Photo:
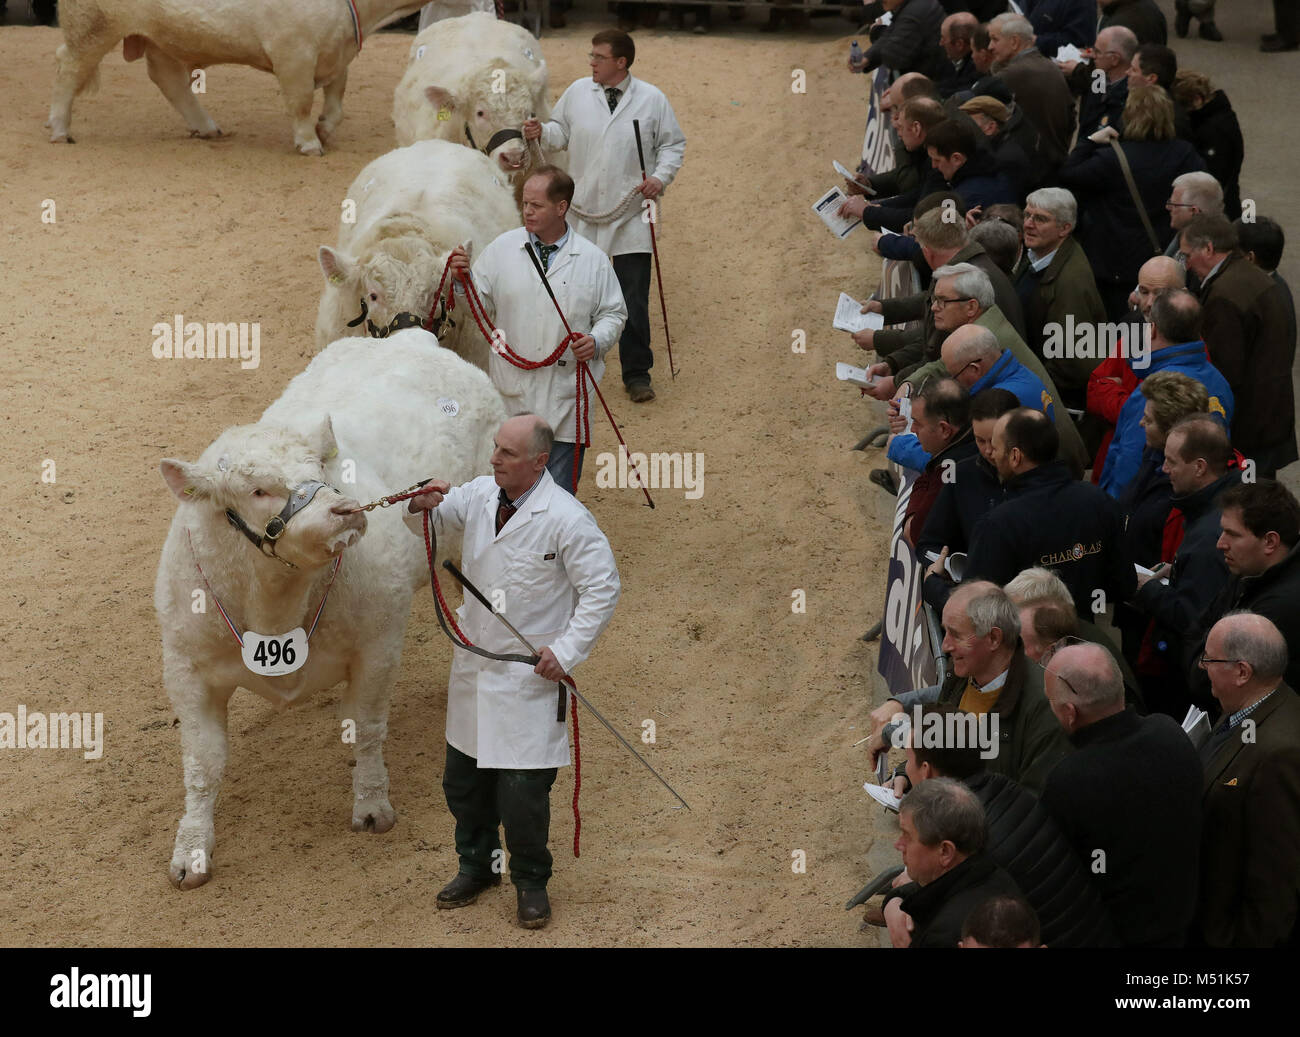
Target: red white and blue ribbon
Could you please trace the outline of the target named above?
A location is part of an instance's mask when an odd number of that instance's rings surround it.
[[[354,34],[359,51],[363,42],[363,36],[359,17],[354,0],[348,0],[349,7],[354,29]]]

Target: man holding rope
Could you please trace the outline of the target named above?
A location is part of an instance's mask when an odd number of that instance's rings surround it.
[[[547,466],[556,483],[576,494],[589,433],[587,390],[579,363],[586,363],[596,384],[604,373],[604,358],[617,341],[628,316],[613,265],[605,254],[568,225],[565,218],[574,194],[574,181],[563,171],[547,165],[531,175],[523,187],[523,227],[501,234],[484,249],[472,268],[474,290],[494,317],[499,334],[490,351],[489,374],[503,396],[508,414],[538,413],[556,431]],[[567,331],[532,263],[527,247],[531,247],[576,338],[560,351]],[[458,248],[451,253],[447,266],[457,281],[471,271],[465,250]]]
[[[636,50],[630,35],[619,30],[604,30],[593,36],[589,57],[593,76],[575,81],[565,90],[546,124],[531,119],[522,126],[526,140],[539,140],[547,150],[568,150],[575,177],[581,184],[574,207],[575,227],[611,257],[629,314],[619,353],[624,385],[634,403],[655,399],[650,373],[653,364],[648,311],[652,247],[650,223],[658,219],[658,198],[682,166],[686,140],[669,102],[658,88],[629,74]],[[644,151],[644,175],[633,127],[634,120],[638,123]]]
[[[531,674],[520,662],[494,659],[456,648],[448,688],[444,790],[454,821],[459,873],[435,898],[438,908],[451,909],[471,905],[485,889],[499,885],[504,864],[498,829],[504,824],[511,879],[516,888],[518,925],[529,930],[544,927],[551,915],[546,886],[553,869],[549,848],[550,792],[559,766],[569,765],[568,727],[556,714],[556,683],[586,659],[610,620],[622,589],[611,547],[590,512],[570,494],[559,492],[547,468],[553,430],[535,413],[509,418],[498,430],[491,460],[494,473],[456,487],[435,479],[408,503],[407,527],[423,536],[422,513],[431,510],[435,533],[463,529],[462,563],[466,574],[500,613],[540,648]],[[496,655],[519,653],[519,644],[480,601],[469,595],[457,613],[465,637],[474,645]]]

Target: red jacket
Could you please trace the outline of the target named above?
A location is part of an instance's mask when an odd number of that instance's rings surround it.
[[[1111,426],[1104,435],[1093,463],[1092,472],[1092,483],[1098,484],[1114,432],[1114,428],[1123,405],[1140,382],[1126,358],[1122,356],[1104,358],[1092,372],[1089,378],[1086,391],[1086,409],[1088,413],[1097,415]],[[1122,379],[1119,383],[1109,380],[1115,377]]]

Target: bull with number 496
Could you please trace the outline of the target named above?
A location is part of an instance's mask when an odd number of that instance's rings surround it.
[[[376,499],[436,470],[462,482],[488,471],[493,432],[505,417],[504,404],[485,373],[439,346],[433,334],[408,328],[383,339],[342,338],[318,355],[256,423],[228,429],[194,462],[163,460],[162,476],[180,502],[164,546],[155,586],[155,604],[162,629],[164,685],[180,723],[186,799],[170,865],[170,880],[181,890],[203,885],[211,876],[215,807],[227,758],[227,704],[238,687],[249,689],[280,708],[303,703],[311,694],[347,682],[341,705],[341,738],[354,749],[352,829],[384,833],[395,825],[382,749],[412,596],[428,577],[425,550],[391,511],[362,514],[355,498]],[[301,798],[284,794],[287,809]],[[286,785],[296,776],[285,766]]]

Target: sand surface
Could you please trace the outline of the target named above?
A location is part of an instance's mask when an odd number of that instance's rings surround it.
[[[335,692],[285,714],[245,692],[230,707],[230,759],[218,812],[213,881],[192,893],[172,890],[165,872],[183,803],[178,730],[161,683],[161,643],[151,598],[155,565],[175,505],[156,469],[162,456],[193,458],[227,425],[254,420],[310,358],[321,278],[314,250],[334,241],[341,197],[360,167],[392,146],[391,101],[410,36],[376,35],[351,67],[344,121],[323,160],[297,156],[273,78],[245,68],[210,69],[205,105],[230,138],[196,141],[138,65],[113,52],[102,65],[103,89],[74,108],[74,146],[47,145],[44,131],[57,29],[0,29],[0,157],[6,296],[0,307],[3,444],[0,489],[9,508],[0,593],[0,709],[103,711],[104,758],[86,762],[78,751],[0,750],[0,943],[23,945],[867,945],[841,904],[868,878],[896,826],[860,791],[875,650],[855,638],[880,615],[890,505],[865,476],[881,455],[846,450],[879,414],[833,378],[833,361],[865,358],[829,321],[838,290],[868,294],[879,270],[857,242],[836,243],[807,208],[860,148],[865,82],[843,72],[847,22],[818,21],[810,34],[763,37],[747,26],[710,35],[639,32],[636,74],[666,89],[689,139],[684,170],[664,204],[661,243],[679,379],[670,382],[658,315],[653,316],[658,401],[634,409],[610,372],[604,386],[634,450],[704,452],[703,498],[662,489],[651,512],[635,490],[596,490],[589,473],[583,495],[612,542],[625,584],[619,611],[578,680],[611,721],[631,737],[653,718],[658,742],[643,750],[693,805],[687,814],[591,719],[583,725],[583,857],[572,859],[571,771],[562,771],[553,796],[553,924],[537,934],[517,930],[509,887],[455,913],[434,910],[434,894],[457,868],[441,780],[447,648],[425,595],[417,598],[392,707],[386,754],[398,826],[383,837],[350,832],[350,750],[339,742]],[[188,320],[261,322],[262,360],[254,372],[216,361],[159,362],[150,355],[152,325],[180,313]],[[1296,63],[1282,56],[1264,88],[1239,40],[1228,86],[1253,143],[1288,123]],[[544,39],[554,96],[585,70],[592,20]],[[1286,220],[1286,154],[1252,151],[1260,209]],[[603,418],[592,423],[597,452],[617,445]],[[806,71],[807,93],[791,93],[792,69]],[[795,328],[807,330],[807,353],[791,352]],[[57,223],[41,222],[43,200],[55,201]],[[791,612],[794,591],[806,592],[806,613]],[[44,461],[54,461],[56,482],[41,482]],[[1188,40],[1186,52],[1225,54]]]

